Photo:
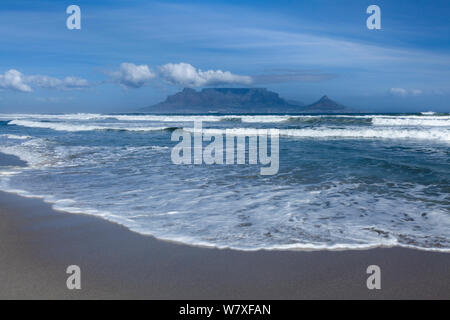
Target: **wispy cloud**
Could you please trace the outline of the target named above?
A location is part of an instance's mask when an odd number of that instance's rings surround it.
[[[49,96],[51,97],[38,97],[37,96],[36,101],[40,102],[49,103],[60,103],[66,101],[72,100],[74,98],[72,97],[55,97]]]
[[[422,90],[418,89],[412,89],[396,88],[392,88],[391,87],[390,92],[392,95],[401,96],[415,96],[420,95],[423,93]]]
[[[279,73],[271,73],[256,75],[252,76],[255,84],[271,84],[276,83],[299,82],[317,82],[329,80],[337,77],[337,74],[324,73],[312,71],[299,71],[293,70]]]
[[[86,79],[75,77],[66,77],[62,79],[46,76],[39,75],[30,76],[26,77],[26,81],[31,84],[38,86],[36,87],[51,89],[67,90],[76,89],[82,89],[90,87],[91,85]]]

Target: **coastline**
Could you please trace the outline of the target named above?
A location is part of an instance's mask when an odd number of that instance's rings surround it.
[[[364,250],[332,251],[242,251],[195,247],[161,240],[135,233],[120,225],[93,216],[56,211],[48,204],[39,199],[25,198],[0,191],[0,299],[267,299],[450,299],[450,255],[446,253],[432,252],[403,248],[379,248]],[[82,277],[82,289],[69,291],[66,287],[66,268],[70,265],[80,265]],[[366,268],[373,264],[379,265],[382,273],[381,290],[368,290],[366,286]],[[11,160],[0,154],[1,166]]]

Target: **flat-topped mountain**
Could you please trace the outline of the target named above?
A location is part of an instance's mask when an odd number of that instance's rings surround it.
[[[226,113],[271,113],[282,112],[285,110],[293,110],[299,107],[291,104],[279,97],[278,93],[273,92],[263,88],[206,88],[200,91],[188,88],[184,88],[181,92],[168,96],[166,100],[150,107],[145,108],[141,111],[160,113],[203,113],[207,112]]]
[[[206,88],[199,91],[185,87],[181,92],[168,96],[165,101],[140,110],[141,112],[156,113],[261,113],[270,113],[335,112],[344,112],[347,108],[330,100],[326,96],[317,102],[309,106],[305,107],[301,102],[283,99],[276,93],[265,88]]]

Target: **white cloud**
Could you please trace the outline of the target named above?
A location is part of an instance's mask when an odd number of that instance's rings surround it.
[[[391,88],[390,91],[391,94],[399,96],[408,96],[412,95],[415,96],[422,94],[422,90],[417,89],[407,90],[409,89],[399,88]]]
[[[177,64],[169,63],[159,67],[159,75],[166,81],[172,84],[189,87],[194,87],[229,84],[243,84],[247,85],[252,83],[252,78],[248,76],[234,75],[228,71],[214,70],[202,71],[187,63],[179,63]]]
[[[391,88],[390,91],[390,93],[394,95],[405,96],[409,93],[408,92],[406,89],[400,88]]]
[[[36,75],[34,76],[29,76],[26,78],[28,82],[42,88],[59,89],[65,90],[76,89],[80,89],[89,87],[90,85],[88,81],[84,79],[75,77],[68,77],[61,79],[56,78],[47,76]]]
[[[26,92],[32,92],[33,90],[26,82],[26,77],[20,72],[14,69],[10,69],[3,74],[0,74],[0,88],[5,89],[9,89],[17,91]]]
[[[0,73],[0,88],[7,89],[24,92],[32,92],[33,90],[32,86],[43,88],[58,89],[62,90],[79,89],[86,88],[90,86],[89,82],[85,79],[74,77],[67,77],[63,79],[60,79],[43,75],[33,75],[27,76],[18,71],[14,69],[10,69],[2,75]]]
[[[108,74],[116,81],[120,84],[126,87],[130,87],[137,88],[141,87],[150,80],[157,76],[151,71],[147,65],[136,65],[132,63],[122,63],[118,71],[109,72]]]

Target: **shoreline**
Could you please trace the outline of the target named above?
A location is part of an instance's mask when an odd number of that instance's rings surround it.
[[[249,249],[230,247],[227,246],[221,247],[213,245],[184,242],[180,240],[167,239],[150,234],[141,233],[132,229],[126,225],[116,221],[104,218],[100,218],[99,216],[82,212],[72,212],[67,210],[54,208],[55,202],[47,201],[44,196],[36,195],[31,195],[27,196],[15,191],[6,191],[0,189],[0,192],[25,199],[35,199],[49,205],[51,210],[65,214],[70,214],[93,217],[97,218],[103,221],[123,227],[129,231],[143,237],[151,237],[158,241],[166,242],[171,244],[196,248],[222,250],[227,250],[243,252],[253,252],[264,251],[268,252],[279,251],[305,252],[326,251],[335,252],[356,251],[360,251],[378,249],[384,249],[397,248],[427,252],[444,253],[450,254],[450,249],[431,248],[427,248],[404,245],[399,244],[395,245],[362,245],[359,247],[347,247],[338,245],[337,247],[292,247],[288,246],[282,247],[267,247]]]
[[[397,247],[359,250],[269,250],[247,251],[199,247],[161,240],[134,232],[121,225],[95,216],[57,211],[41,199],[23,197],[0,191],[0,299],[450,299],[450,254]],[[66,268],[70,265],[77,265],[81,267],[82,290],[71,290],[66,289]],[[372,263],[381,267],[381,290],[368,290],[366,286],[367,277],[366,270]]]
[[[100,218],[101,220],[124,227],[129,231],[144,237],[151,237],[161,241],[168,242],[176,245],[187,246],[195,248],[201,248],[223,250],[230,250],[246,252],[270,251],[286,251],[303,252],[326,251],[336,252],[345,251],[356,251],[377,249],[386,248],[401,248],[429,252],[446,253],[450,253],[450,249],[431,248],[427,248],[397,244],[391,245],[362,245],[351,247],[339,244],[334,247],[327,246],[321,247],[316,246],[304,247],[298,247],[286,245],[284,247],[256,248],[249,249],[230,247],[220,247],[212,245],[196,243],[189,243],[178,240],[168,239],[157,237],[151,234],[145,234],[134,230],[126,225],[111,219],[104,218]],[[51,210],[67,214],[84,215],[99,218],[98,216],[78,211],[73,211],[62,209],[54,208],[55,202],[49,201],[45,199],[45,196],[39,195],[27,195],[21,194],[20,190],[13,190],[9,191],[0,189],[0,193],[8,194],[26,199],[37,199],[49,205]],[[10,166],[23,167],[28,166],[26,162],[16,156],[2,153],[0,151],[0,166]]]
[[[261,251],[270,252],[284,251],[291,252],[307,252],[326,251],[335,252],[356,251],[360,251],[378,249],[400,248],[427,252],[450,253],[447,249],[431,248],[426,248],[402,245],[370,245],[358,247],[326,247],[326,246],[318,248],[294,247],[278,247],[246,249],[231,247],[221,247],[213,245],[184,242],[180,240],[175,240],[158,237],[152,234],[147,234],[136,231],[121,223],[94,215],[82,212],[73,212],[61,209],[57,209],[52,206],[56,203],[48,201],[42,196],[33,195],[27,196],[19,193],[21,192],[0,190],[0,192],[8,195],[15,196],[25,199],[34,199],[49,205],[50,210],[64,214],[69,214],[93,217],[105,222],[114,224],[124,228],[131,232],[143,237],[151,237],[158,241],[170,243],[174,245],[185,246],[195,248],[218,250],[226,250],[242,252],[257,252]]]

